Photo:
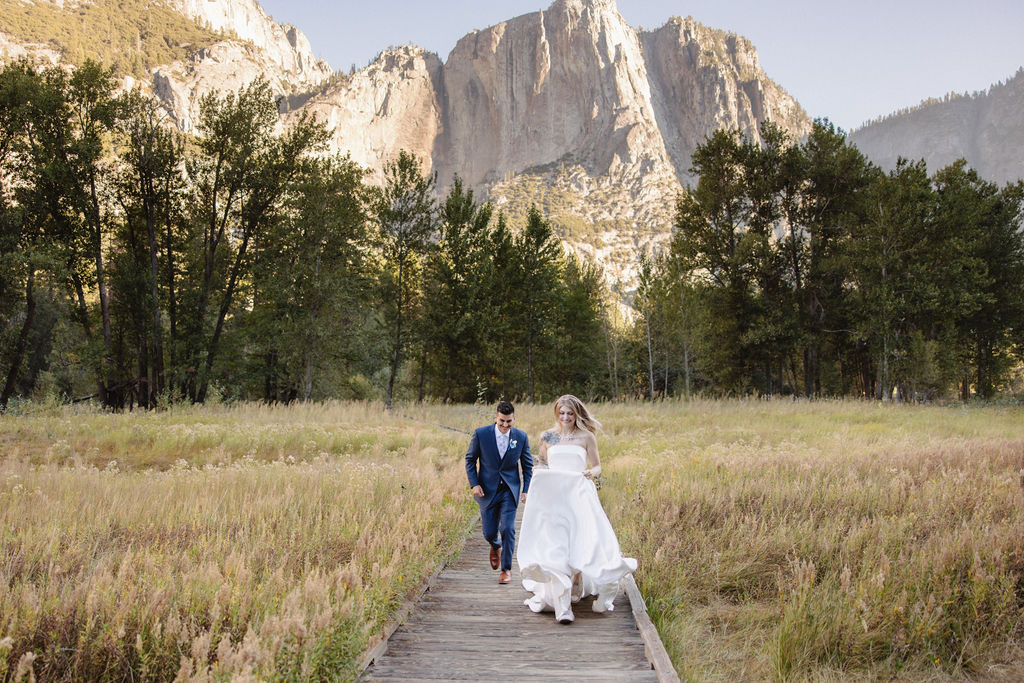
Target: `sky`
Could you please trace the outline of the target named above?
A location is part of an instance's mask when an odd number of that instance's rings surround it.
[[[756,46],[764,73],[792,94],[812,118],[825,117],[849,132],[872,119],[947,93],[985,91],[991,84],[1009,79],[1024,63],[1024,0],[647,0],[618,0],[617,9],[633,27],[660,28],[671,16],[691,16],[703,24],[745,36]],[[296,25],[307,35],[315,53],[337,70],[365,67],[383,49],[392,45],[414,44],[437,53],[444,61],[460,36],[551,5],[544,0],[334,0],[257,0],[276,21]]]

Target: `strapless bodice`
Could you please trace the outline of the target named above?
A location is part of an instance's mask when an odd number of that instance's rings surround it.
[[[582,446],[571,444],[559,444],[548,447],[547,451],[548,465],[550,469],[563,471],[582,472],[586,467],[586,449]]]

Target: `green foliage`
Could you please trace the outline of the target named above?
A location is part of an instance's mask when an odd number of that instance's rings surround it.
[[[0,5],[0,23],[6,32],[22,42],[44,44],[58,51],[65,61],[78,65],[91,58],[114,68],[115,73],[146,77],[152,68],[181,59],[202,48],[222,40],[224,36],[199,25],[160,3],[141,0],[94,0],[60,6],[50,1],[22,2],[18,0],[1,0]]]
[[[947,293],[942,302],[943,309],[956,312],[955,320],[947,332],[958,376],[962,383],[961,396],[967,398],[969,385],[973,384],[981,396],[991,399],[1012,366],[1014,346],[1021,348],[1013,333],[1024,319],[1024,239],[1019,228],[1021,210],[1024,205],[1024,185],[1020,182],[1000,190],[993,184],[982,180],[962,159],[934,174],[936,199],[935,220],[939,231],[947,237],[941,260],[942,290]]]
[[[429,393],[447,400],[492,400],[499,397],[550,396],[572,391],[585,395],[603,395],[608,389],[601,372],[607,338],[603,318],[603,274],[593,265],[566,254],[552,232],[551,226],[535,208],[529,212],[524,226],[513,230],[502,213],[492,225],[492,206],[475,202],[472,191],[464,189],[461,180],[457,179],[441,207],[442,223],[440,240],[429,254],[425,271],[424,314],[418,338],[423,346],[420,375]]]
[[[136,94],[115,96],[113,72],[89,61],[73,72],[16,62],[0,69],[0,240],[1,404],[31,396],[95,396],[108,407],[154,406],[184,399],[293,401],[337,397],[468,401],[560,395],[665,397],[693,393],[843,395],[930,400],[958,388],[961,397],[990,397],[1005,386],[1024,345],[1024,245],[1020,230],[1024,185],[995,188],[960,162],[930,177],[923,163],[903,163],[888,175],[871,166],[830,123],[820,121],[800,145],[768,123],[756,143],[736,132],[718,131],[697,149],[693,161],[699,182],[679,195],[671,250],[642,257],[637,292],[607,291],[600,269],[563,249],[558,236],[586,240],[590,230],[614,230],[618,224],[531,208],[497,216],[457,180],[440,207],[433,195],[434,180],[407,151],[386,167],[384,187],[371,188],[351,160],[319,158],[328,133],[306,116],[281,132],[274,101],[264,81],[202,101],[196,139],[167,128],[154,103]],[[564,169],[552,189],[532,175],[512,185],[558,212],[579,204]]]
[[[489,325],[494,321],[498,303],[489,296],[492,267],[492,255],[488,249],[492,234],[491,219],[493,210],[490,204],[479,205],[474,199],[473,191],[464,189],[461,178],[456,178],[440,209],[440,237],[435,248],[431,250],[427,259],[424,290],[425,306],[420,335],[425,351],[424,361],[437,395],[446,401],[456,400],[470,402],[476,398],[477,380],[486,367],[490,334]]]
[[[247,375],[253,378],[252,393],[263,393],[265,400],[321,399],[340,394],[338,380],[364,369],[362,344],[372,333],[363,302],[371,290],[371,265],[366,257],[368,246],[367,188],[362,184],[363,170],[347,158],[309,159],[288,199],[282,219],[271,226],[253,270],[255,301],[243,324],[253,350]]]
[[[374,212],[379,231],[384,269],[378,301],[389,345],[390,367],[386,391],[386,404],[391,407],[396,379],[404,361],[404,353],[409,343],[410,332],[421,313],[418,303],[421,284],[421,270],[422,260],[437,229],[436,203],[433,197],[436,175],[424,175],[419,161],[409,152],[401,150],[398,158],[384,166],[384,186],[374,202]]]
[[[959,384],[961,397],[992,395],[1013,364],[1014,332],[1024,320],[1020,311],[1022,254],[1020,185],[1001,190],[982,181],[960,161],[930,177],[923,162],[902,161],[888,176],[869,164],[830,123],[819,121],[803,145],[792,144],[778,128],[766,123],[758,145],[736,132],[718,131],[696,150],[693,161],[699,184],[679,195],[670,263],[652,271],[642,303],[667,298],[657,292],[671,285],[678,272],[701,303],[684,324],[645,330],[659,306],[641,317],[633,336],[647,339],[649,376],[652,348],[685,337],[695,350],[697,367],[717,392],[800,393],[809,396],[855,393],[886,400],[894,396],[929,401]]]

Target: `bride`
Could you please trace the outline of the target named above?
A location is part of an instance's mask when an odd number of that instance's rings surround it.
[[[595,430],[601,426],[577,397],[565,394],[554,405],[556,425],[542,434],[538,460],[548,468],[535,468],[529,496],[523,515],[517,557],[524,588],[534,594],[524,602],[532,611],[552,610],[560,623],[569,624],[574,618],[571,605],[585,595],[594,595],[593,612],[611,611],[622,578],[636,569],[636,559],[622,557],[616,536],[603,510],[593,481],[601,472]]]

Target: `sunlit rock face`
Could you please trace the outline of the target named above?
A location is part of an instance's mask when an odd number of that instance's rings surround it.
[[[232,92],[258,78],[266,79],[274,94],[280,96],[293,95],[316,87],[333,75],[329,65],[315,57],[307,37],[296,27],[275,23],[255,0],[170,0],[169,5],[199,23],[234,36],[200,50],[189,59],[159,67],[153,71],[153,91],[162,101],[173,119],[182,130],[193,133],[200,100],[210,92]]]
[[[298,28],[275,22],[255,0],[170,0],[169,5],[177,8],[188,17],[215,30],[232,32],[240,39],[251,43],[261,50],[263,60],[274,65],[283,73],[291,77],[294,83],[317,84],[329,77],[332,71],[325,61],[317,59],[307,38]]]
[[[791,96],[762,72],[755,49],[746,39],[702,26],[691,19],[673,19],[655,31],[640,31],[626,24],[612,0],[557,0],[547,10],[520,16],[462,37],[445,61],[414,47],[388,48],[371,65],[349,77],[337,78],[330,88],[306,102],[302,110],[312,111],[333,130],[333,147],[374,170],[406,148],[438,174],[439,188],[447,188],[456,174],[513,216],[524,202],[557,195],[558,205],[541,205],[557,226],[570,215],[593,226],[585,239],[562,234],[568,244],[629,279],[637,248],[663,240],[670,230],[675,194],[690,178],[691,156],[697,145],[718,128],[739,129],[757,139],[760,122],[771,118],[798,139],[810,130],[811,121]]]
[[[310,111],[333,132],[331,151],[349,155],[357,162],[369,168],[376,178],[384,163],[397,156],[400,149],[408,150],[421,160],[428,171],[433,168],[433,154],[442,126],[442,113],[440,100],[442,64],[436,55],[416,47],[406,46],[385,50],[369,66],[350,76],[338,77],[324,93],[312,98],[301,108],[290,114],[289,118]]]
[[[439,191],[445,191],[456,175],[512,218],[522,215],[525,206],[536,203],[569,246],[605,265],[612,278],[632,279],[637,251],[662,242],[669,233],[677,191],[693,180],[689,172],[693,150],[719,128],[739,129],[756,140],[760,123],[771,118],[797,139],[808,133],[811,123],[797,102],[762,72],[755,49],[746,39],[676,17],[652,32],[628,26],[612,0],[556,0],[548,9],[523,15],[462,37],[445,61],[415,46],[385,48],[369,66],[350,74],[333,74],[324,62],[317,60],[305,36],[296,28],[275,23],[254,0],[168,0],[170,5],[200,23],[225,33],[224,39],[183,60],[154,69],[150,86],[180,129],[195,133],[200,101],[211,92],[229,93],[261,77],[281,99],[282,126],[305,113],[316,115],[331,131],[330,152],[348,155],[369,169],[371,181],[378,182],[383,165],[405,148],[437,174]]]

